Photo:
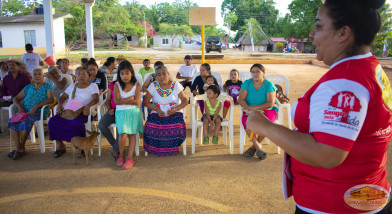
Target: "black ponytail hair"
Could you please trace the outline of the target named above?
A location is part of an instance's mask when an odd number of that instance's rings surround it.
[[[115,58],[113,57],[109,57],[103,65],[104,66],[106,67],[110,65],[110,64],[115,62]]]
[[[98,64],[96,62],[94,58],[90,58],[87,64],[87,68],[89,65],[93,65],[97,67],[98,69]]]

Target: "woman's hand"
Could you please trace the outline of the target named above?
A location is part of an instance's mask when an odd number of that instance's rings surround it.
[[[166,117],[166,114],[160,109],[158,109],[157,112],[160,118],[161,117]]]
[[[115,109],[109,109],[109,111],[108,112],[110,116],[113,116],[115,111],[113,110]]]
[[[18,107],[19,114],[20,113],[25,113],[27,111],[22,107]]]
[[[90,107],[92,107],[88,105],[84,107],[83,111],[83,115],[88,116],[90,113]]]
[[[29,111],[29,115],[34,116],[35,116],[35,112],[37,109],[35,104],[32,109]]]
[[[267,119],[264,114],[259,111],[247,110],[244,109],[244,111],[248,116],[246,123],[247,128],[251,129],[253,131],[258,130],[262,130],[262,127],[264,127],[268,125],[268,124],[272,122]],[[258,133],[254,132],[257,134],[266,135],[262,133]]]
[[[175,108],[170,108],[167,112],[168,116],[170,116],[176,113],[177,112]]]

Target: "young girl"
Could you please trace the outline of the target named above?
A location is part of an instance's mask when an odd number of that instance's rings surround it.
[[[238,70],[234,69],[233,68],[230,72],[230,80],[227,80],[224,85],[224,91],[229,95],[234,98],[233,99],[235,105],[238,105],[237,98],[239,96],[242,83],[243,82],[239,80],[239,74]],[[230,107],[230,101],[226,100],[224,103],[223,114],[223,118],[226,118],[226,116]]]
[[[133,154],[135,149],[136,141],[136,134],[143,133],[143,124],[140,109],[141,92],[141,88],[140,84],[136,81],[134,70],[130,62],[126,60],[120,63],[117,75],[117,81],[114,90],[114,100],[116,105],[115,118],[117,129],[118,127],[119,138],[118,142],[119,146],[119,157],[117,160],[117,165],[118,167],[122,166],[122,169],[128,169],[132,168],[135,163],[133,159]],[[128,156],[126,160],[124,160],[124,154],[126,137],[128,137],[129,143],[129,149]]]
[[[219,97],[220,91],[219,87],[215,85],[212,85],[207,88],[207,99],[204,104],[205,108],[205,113],[201,119],[203,123],[203,129],[204,135],[203,144],[205,145],[209,144],[208,131],[209,125],[211,125],[211,129],[215,130],[215,131],[212,142],[214,144],[218,144],[218,135],[220,130],[222,119],[222,118],[219,114],[222,105],[221,102],[217,99],[218,95]]]
[[[210,75],[206,77],[206,82],[203,87],[203,90],[206,91],[209,86],[214,85],[215,78],[211,75]]]

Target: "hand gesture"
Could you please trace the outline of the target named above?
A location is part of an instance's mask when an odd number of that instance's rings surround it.
[[[166,117],[166,115],[160,108],[157,112],[160,118],[161,117]]]
[[[174,108],[170,108],[167,112],[168,116],[170,116],[176,113],[176,110]]]
[[[114,114],[114,109],[110,109],[108,112],[110,116],[113,116]]]
[[[211,126],[211,129],[215,130],[215,122],[213,121],[210,122]]]
[[[83,110],[83,115],[88,116],[90,113],[90,106],[85,106]]]
[[[28,114],[32,116],[35,116],[35,112],[37,108],[36,108],[35,104],[31,110],[30,110]]]

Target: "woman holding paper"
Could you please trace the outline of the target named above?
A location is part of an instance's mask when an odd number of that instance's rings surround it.
[[[184,94],[182,85],[175,81],[171,81],[169,73],[165,66],[160,66],[156,68],[156,81],[149,85],[145,96],[143,100],[143,105],[152,110],[145,124],[144,133],[144,149],[149,153],[159,156],[163,156],[174,155],[178,153],[178,147],[182,144],[186,137],[186,127],[183,118],[182,110],[188,103],[188,99]]]
[[[386,176],[387,150],[388,144],[391,139],[391,121],[392,106],[391,87],[387,77],[376,57],[371,54],[370,46],[381,25],[380,15],[377,10],[384,4],[386,0],[326,0],[319,10],[316,19],[316,25],[309,35],[317,49],[317,59],[330,66],[330,70],[293,105],[293,120],[296,127],[295,131],[286,128],[272,123],[262,114],[256,111],[248,111],[249,117],[247,123],[248,127],[256,133],[264,135],[281,147],[289,155],[288,160],[292,163],[285,165],[288,184],[285,192],[292,194],[297,205],[296,213],[392,213],[391,198],[390,192],[391,188]]]

